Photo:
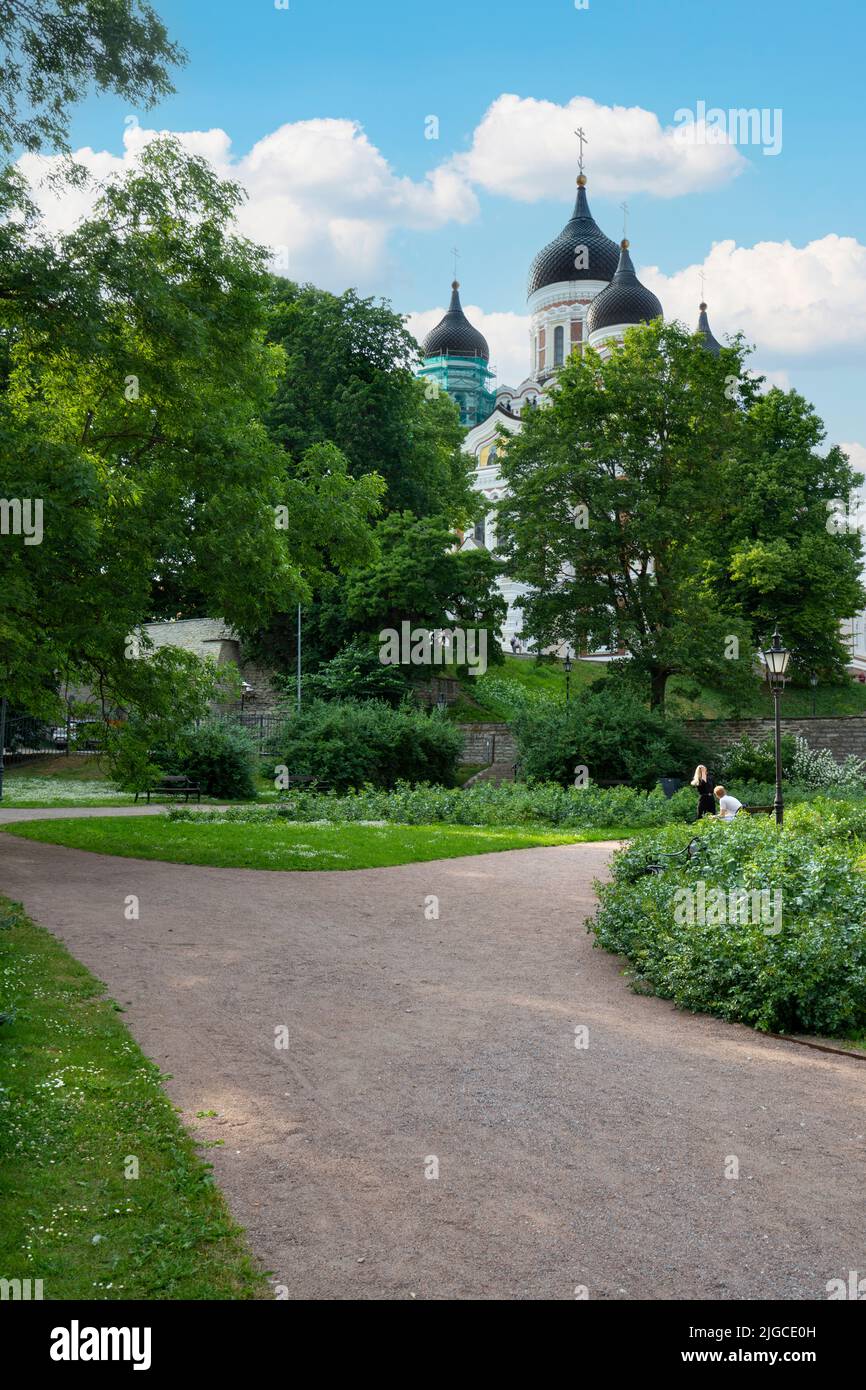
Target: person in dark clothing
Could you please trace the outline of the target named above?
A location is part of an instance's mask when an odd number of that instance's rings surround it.
[[[698,765],[690,784],[698,791],[699,797],[697,812],[697,819],[701,819],[704,815],[716,815],[716,805],[713,793],[712,783],[706,765]]]

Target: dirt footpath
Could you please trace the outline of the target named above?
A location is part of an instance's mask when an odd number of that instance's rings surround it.
[[[629,992],[617,961],[593,948],[583,925],[612,846],[572,845],[357,872],[274,873],[189,867],[98,856],[0,835],[0,888],[59,935],[126,1008],[125,1019],[145,1051],[173,1076],[167,1089],[201,1137],[226,1141],[208,1152],[219,1182],[259,1257],[292,1298],[572,1299],[580,1286],[594,1299],[826,1299],[826,1281],[866,1269],[863,1181],[866,1065],[760,1036]],[[140,899],[140,921],[124,920],[128,894]],[[213,1109],[219,1118],[198,1122],[195,1112]]]

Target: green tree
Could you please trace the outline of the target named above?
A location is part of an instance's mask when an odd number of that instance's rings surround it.
[[[840,503],[847,501],[856,479],[846,455],[837,447],[820,452],[827,433],[812,406],[797,392],[773,389],[753,402],[747,413],[736,456],[728,461],[725,493],[731,499],[720,521],[717,550],[718,587],[726,602],[734,602],[748,621],[757,642],[769,635],[777,623],[801,677],[814,670],[826,677],[843,677],[847,656],[838,625],[862,609],[866,596],[860,578],[862,545],[859,532],[833,520]]]
[[[28,0],[0,0],[0,147],[9,151],[18,145],[30,150],[43,148],[66,149],[68,141],[69,109],[92,87],[118,95],[145,109],[173,91],[169,76],[170,67],[186,61],[182,50],[169,40],[166,29],[149,4],[141,0]]]
[[[309,595],[317,572],[371,559],[375,547],[367,520],[378,508],[383,482],[371,474],[354,480],[340,451],[331,443],[309,447],[294,463],[269,439],[262,420],[282,368],[282,350],[266,340],[269,282],[264,251],[230,232],[241,193],[168,139],[149,143],[136,170],[106,182],[92,215],[71,233],[53,239],[42,231],[31,207],[27,235],[5,241],[7,286],[0,301],[0,496],[42,502],[44,535],[39,545],[9,534],[0,543],[0,681],[14,703],[37,712],[61,677],[103,684],[121,704],[131,679],[127,635],[170,602],[204,604],[242,632],[261,626],[263,617]]]
[[[542,645],[565,643],[627,651],[633,677],[647,681],[652,707],[662,705],[669,675],[685,672],[731,688],[739,685],[749,670],[749,629],[731,600],[726,606],[713,586],[709,548],[727,504],[721,482],[731,477],[726,460],[736,455],[743,412],[757,389],[743,374],[744,347],[739,342],[715,358],[702,348],[700,338],[677,325],[657,321],[631,330],[605,361],[591,350],[571,357],[560,375],[549,406],[529,413],[522,434],[503,442],[501,470],[511,492],[499,505],[498,534],[509,572],[530,587],[524,606],[526,631]]]
[[[303,606],[303,669],[314,672],[340,654],[335,667],[324,674],[316,689],[330,693],[345,693],[345,674],[357,667],[359,678],[378,686],[377,694],[395,695],[394,681],[374,679],[372,650],[382,629],[399,628],[403,621],[425,628],[468,627],[487,630],[488,662],[502,660],[495,636],[504,621],[507,607],[495,584],[502,565],[487,550],[459,551],[459,538],[441,517],[416,517],[409,512],[391,512],[375,525],[376,558],[341,577],[332,573],[322,576],[314,603]],[[258,635],[258,649],[276,657],[287,672],[294,668],[297,619],[289,612]],[[406,680],[432,674],[425,668],[407,667]]]
[[[267,418],[269,432],[294,458],[315,442],[331,441],[344,452],[354,478],[375,471],[387,481],[386,507],[390,510],[410,510],[419,516],[441,514],[455,525],[465,521],[473,512],[470,462],[461,449],[463,434],[456,406],[443,392],[428,400],[424,383],[415,378],[412,368],[418,362],[418,348],[401,319],[385,303],[359,298],[352,289],[339,296],[273,277],[270,338],[285,350],[285,367]]]

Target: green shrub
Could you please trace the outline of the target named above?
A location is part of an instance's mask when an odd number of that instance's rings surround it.
[[[775,783],[775,752],[774,735],[769,735],[757,745],[744,733],[737,742],[725,748],[717,759],[714,774],[717,779],[725,782],[737,780]],[[793,735],[783,734],[781,739],[782,769],[784,778],[790,777],[796,750],[796,742]]]
[[[292,790],[282,793],[279,802],[268,806],[232,809],[222,816],[227,820],[257,821],[284,818],[300,822],[323,821],[387,821],[415,824],[444,823],[483,826],[509,826],[536,824],[579,829],[655,827],[694,819],[695,794],[684,789],[668,800],[658,788],[650,792],[630,787],[602,789],[592,785],[582,790],[552,784],[482,783],[464,789],[399,782],[391,789],[366,788],[344,795]],[[211,819],[214,813],[183,808],[170,812],[175,819]]]
[[[183,732],[171,748],[154,752],[154,756],[165,773],[181,773],[199,784],[206,795],[234,799],[254,799],[256,795],[255,775],[256,759],[252,742],[243,727],[228,721],[208,720],[194,729]]]
[[[684,845],[696,829],[674,827],[636,842],[614,858],[612,883],[598,886],[600,905],[590,928],[601,946],[625,956],[633,963],[638,984],[683,1007],[746,1023],[761,1030],[849,1036],[866,1028],[866,879],[857,869],[858,848],[844,837],[866,821],[862,808],[821,802],[792,811],[782,832],[768,819],[743,817],[726,826],[708,820],[696,830],[707,851],[688,861],[669,861],[662,874],[646,876],[642,871],[648,861]],[[762,923],[679,921],[677,890],[700,885],[728,893],[734,889],[781,891],[781,931],[770,934]]]
[[[445,786],[453,785],[462,744],[462,733],[436,710],[429,713],[408,703],[394,709],[382,701],[331,700],[310,702],[292,715],[286,726],[280,758],[291,774],[315,775],[328,787],[340,792],[367,784],[389,788],[402,779],[408,782],[435,782]]]
[[[554,781],[563,785],[573,783],[577,766],[586,766],[592,781],[621,780],[635,786],[649,788],[662,776],[681,776],[687,781],[701,758],[702,748],[678,723],[645,706],[638,692],[625,683],[606,682],[578,693],[567,705],[541,702],[526,706],[515,716],[514,724],[524,776],[541,781]]]
[[[166,775],[185,775],[199,784],[206,795],[235,799],[254,799],[257,793],[255,783],[256,760],[252,744],[243,727],[228,720],[210,719],[193,728],[179,729],[164,721],[132,719],[110,734],[109,761],[113,780],[124,791],[142,791]]]

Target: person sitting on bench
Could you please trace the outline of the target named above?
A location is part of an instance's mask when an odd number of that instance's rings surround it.
[[[735,797],[727,794],[724,786],[718,785],[714,789],[713,793],[719,804],[718,818],[727,821],[733,819],[742,808],[742,803]]]

